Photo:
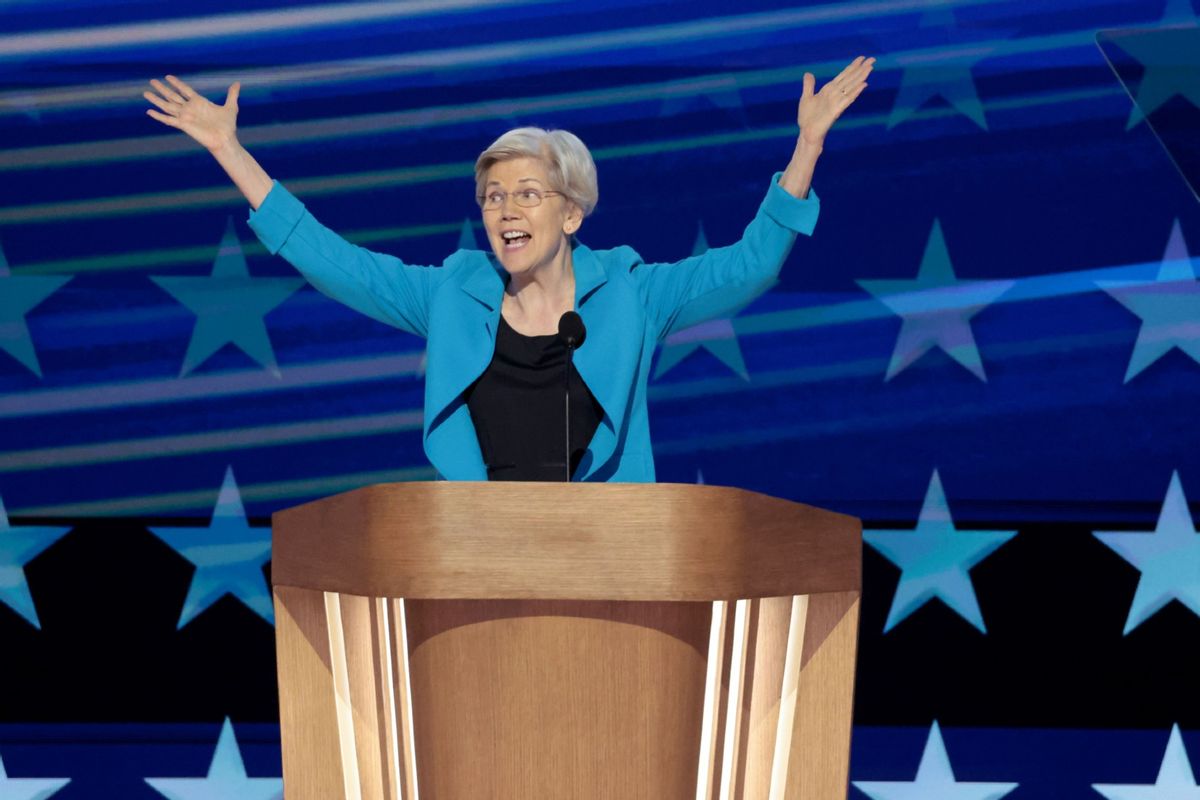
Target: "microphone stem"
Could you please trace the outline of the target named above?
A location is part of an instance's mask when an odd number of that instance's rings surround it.
[[[571,482],[570,445],[569,380],[573,359],[574,347],[568,347],[568,358],[564,381],[564,407],[565,429],[565,459],[566,481]]]

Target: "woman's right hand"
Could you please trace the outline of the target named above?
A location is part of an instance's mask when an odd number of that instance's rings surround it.
[[[147,114],[162,123],[181,130],[210,151],[215,151],[236,141],[236,123],[240,82],[236,82],[229,88],[224,105],[216,105],[197,93],[183,81],[173,75],[166,75],[169,86],[156,79],[149,81],[155,92],[145,91],[142,95],[160,111],[148,109]]]

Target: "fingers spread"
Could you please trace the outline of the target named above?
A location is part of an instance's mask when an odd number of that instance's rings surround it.
[[[159,93],[169,101],[181,104],[185,102],[184,98],[177,93],[172,89],[156,79],[152,79],[151,84]]]
[[[147,109],[146,113],[153,118],[171,127],[178,128],[179,124],[178,120],[174,117],[157,112],[151,109]]]
[[[173,75],[167,75],[166,78],[173,86],[177,88],[184,97],[190,99],[196,94],[192,88],[185,82]]]
[[[163,111],[169,114],[172,113],[172,106],[151,92],[145,91],[143,94],[144,98]]]

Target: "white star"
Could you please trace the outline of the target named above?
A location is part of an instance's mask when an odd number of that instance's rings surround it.
[[[901,569],[901,575],[884,629],[885,633],[933,598],[939,599],[983,633],[986,629],[968,571],[1015,535],[1009,531],[956,530],[952,520],[938,473],[935,469],[915,530],[873,530],[863,532],[864,540]]]
[[[1180,729],[1177,723],[1172,729],[1155,784],[1092,784],[1092,788],[1109,800],[1200,800],[1200,788],[1197,784],[1185,750]]]
[[[282,779],[276,778],[247,778],[243,761],[230,720],[226,717],[208,773],[206,778],[144,778],[153,789],[171,800],[269,800],[283,797]]]
[[[914,780],[910,782],[892,781],[853,781],[853,785],[874,800],[997,800],[1014,790],[1020,784],[1014,783],[982,782],[959,782],[955,780],[938,724],[935,720],[932,726]]]
[[[273,602],[262,568],[271,558],[270,529],[249,527],[231,467],[227,469],[224,480],[209,528],[151,528],[152,532],[197,566],[177,626],[181,628],[226,594],[231,594],[273,625]]]
[[[1124,629],[1126,635],[1173,599],[1179,601],[1200,616],[1200,538],[1193,523],[1178,472],[1173,473],[1154,533],[1095,531],[1096,537],[1140,570],[1141,574]]]

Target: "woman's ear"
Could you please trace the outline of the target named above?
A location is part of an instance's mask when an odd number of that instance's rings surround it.
[[[582,209],[577,205],[572,203],[566,219],[563,225],[564,232],[569,235],[576,233],[581,226],[583,217]]]

